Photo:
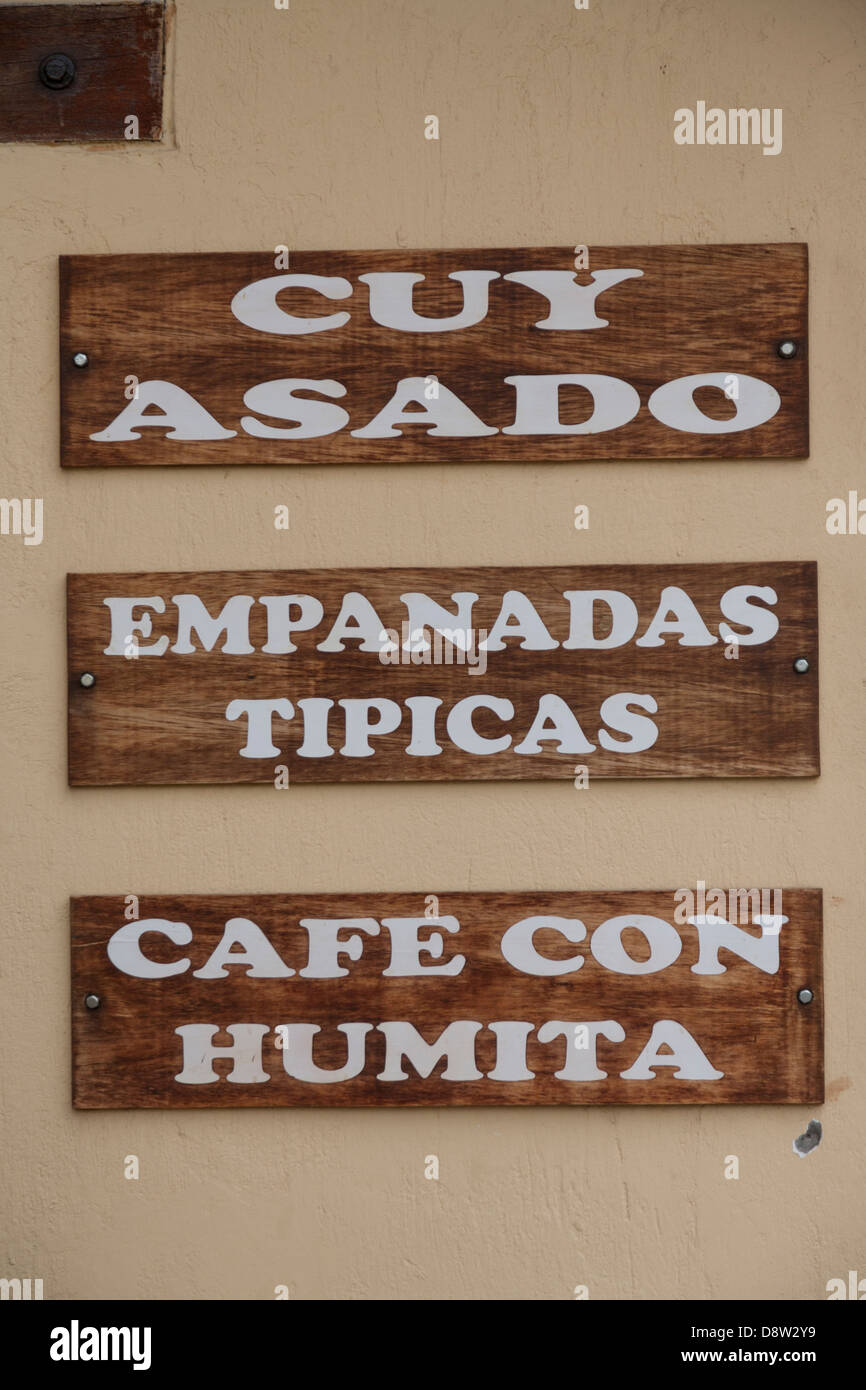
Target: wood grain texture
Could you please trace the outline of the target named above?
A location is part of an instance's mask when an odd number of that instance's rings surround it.
[[[133,146],[135,141],[125,139],[125,119],[132,114],[139,120],[139,140],[157,141],[161,138],[164,58],[164,4],[154,3],[11,5],[0,8],[0,140],[40,142],[120,142]],[[70,85],[60,90],[48,89],[39,78],[42,59],[60,53],[71,58],[77,71]]]
[[[457,918],[461,930],[446,935],[443,961],[462,953],[467,963],[457,977],[382,978],[391,956],[389,931],[364,937],[363,956],[340,979],[249,979],[243,966],[229,968],[227,978],[207,980],[192,976],[214,950],[230,917],[247,917],[260,927],[286,964],[297,972],[307,963],[308,938],[301,919],[424,917],[426,897],[423,893],[221,896],[141,896],[138,919],[160,918],[189,925],[193,944],[179,948],[160,935],[148,934],[141,943],[148,958],[161,962],[191,961],[186,973],[159,980],[136,979],[118,971],[107,959],[106,942],[125,923],[123,896],[83,897],[71,899],[73,1087],[76,1108],[271,1106],[805,1103],[823,1102],[822,917],[820,889],[783,889],[779,971],[770,975],[723,947],[718,954],[725,973],[699,976],[690,969],[699,956],[696,928],[677,926],[684,945],[677,961],[661,971],[634,977],[608,971],[590,954],[589,938],[610,917],[642,913],[674,923],[674,891],[474,893],[441,893],[437,911]],[[579,1083],[555,1077],[565,1058],[565,1038],[542,1044],[531,1034],[525,1060],[535,1080],[496,1082],[486,1075],[495,1065],[495,1036],[486,1025],[499,1020],[588,1022],[615,1019],[626,1031],[623,1043],[599,1040],[597,1057],[604,1079]],[[429,1044],[456,1018],[484,1024],[475,1039],[476,1065],[484,1079],[465,1082],[443,1081],[441,1061],[427,1079],[405,1062],[406,1081],[380,1082],[385,1042],[377,1024],[388,1020],[411,1021]],[[191,1023],[218,1025],[215,1046],[232,1046],[225,1026],[251,1021],[269,1025],[261,1058],[268,1082],[242,1085],[225,1081],[228,1059],[213,1063],[221,1079],[201,1086],[177,1082],[183,1048],[174,1028]],[[355,1078],[321,1085],[287,1076],[273,1029],[299,1021],[320,1025],[313,1054],[317,1066],[338,1069],[346,1064],[346,1038],[335,1027],[344,1022],[369,1022],[365,1070]],[[576,946],[546,928],[535,937],[538,950],[551,958],[585,957],[579,970],[559,977],[529,977],[501,957],[501,936],[514,922],[539,914],[578,918],[587,928],[587,940]],[[653,1080],[624,1080],[619,1073],[632,1066],[660,1019],[673,1019],[688,1030],[722,1078],[711,1082],[676,1079],[670,1066],[659,1067]],[[634,960],[646,960],[650,951],[644,934],[627,927],[621,940]],[[795,997],[803,985],[813,989],[814,1001],[805,1007]],[[91,991],[100,997],[100,1008],[88,1010],[83,999]]]
[[[819,773],[817,571],[814,562],[554,567],[69,575],[68,588],[69,782],[78,785],[274,782],[275,766],[288,766],[290,783],[367,781],[573,779],[576,765],[587,766],[591,778],[813,776]],[[387,665],[352,641],[342,652],[321,653],[317,647],[338,615],[345,592],[359,591],[369,598],[385,627],[399,630],[407,615],[400,594],[426,593],[453,611],[452,593],[475,592],[475,629],[491,630],[505,592],[520,589],[530,597],[552,637],[562,644],[570,632],[565,590],[610,589],[627,592],[639,610],[638,637],[649,627],[664,586],[680,586],[690,596],[712,632],[717,633],[722,593],[740,583],[767,586],[776,591],[780,629],[772,641],[740,648],[737,660],[725,658],[725,645],[681,648],[673,635],[661,647],[525,651],[512,639],[502,652],[490,652],[486,674],[474,676],[466,665]],[[173,594],[196,593],[215,616],[231,595],[307,594],[320,598],[325,612],[319,628],[294,635],[298,650],[290,655],[265,654],[266,608],[254,602],[249,627],[252,656],[226,655],[222,637],[209,652],[194,638],[195,652],[134,659],[103,655],[111,634],[106,596],[163,596],[167,612],[154,615],[150,641],[178,635]],[[317,696],[331,699],[329,742],[337,750],[343,745],[344,715],[339,699],[384,697],[400,702],[413,695],[438,696],[444,703],[437,713],[438,756],[408,756],[409,710],[394,733],[372,739],[373,757],[297,757],[303,732],[298,700]],[[630,754],[604,748],[599,740],[601,703],[618,691],[649,693],[657,702],[658,739],[651,748]],[[536,754],[515,754],[546,691],[563,697],[595,751],[584,755],[562,754],[549,742]],[[452,744],[445,728],[446,713],[459,699],[482,694],[505,698],[514,705],[514,719],[505,724],[491,711],[478,711],[474,726],[484,738],[513,733],[512,747],[491,755],[475,756]],[[228,722],[225,708],[235,699],[289,699],[295,705],[295,719],[274,719],[274,743],[281,755],[270,760],[241,757],[247,721]],[[811,663],[807,675],[795,675],[792,663],[802,655]],[[83,671],[97,677],[92,689],[81,688]]]
[[[63,466],[518,461],[651,458],[795,458],[808,456],[807,247],[801,244],[590,248],[590,268],[642,268],[643,278],[624,281],[600,294],[597,311],[609,326],[580,332],[536,328],[547,302],[528,286],[492,281],[488,316],[472,328],[441,333],[401,333],[378,325],[369,318],[367,287],[357,276],[370,271],[412,271],[427,278],[414,288],[417,313],[445,317],[462,310],[462,287],[447,277],[454,270],[573,270],[574,248],[291,252],[289,272],[345,277],[355,288],[351,299],[328,302],[310,291],[282,290],[277,302],[290,313],[313,316],[347,310],[352,317],[343,328],[291,337],[260,332],[239,322],[229,309],[233,296],[249,283],[276,274],[273,251],[246,254],[114,255],[61,257],[61,461]],[[642,408],[629,424],[600,434],[435,438],[421,425],[402,425],[400,438],[371,440],[351,436],[387,403],[401,378],[434,375],[488,424],[500,430],[515,421],[515,391],[503,379],[513,374],[589,373],[620,377],[638,390]],[[646,408],[654,389],[684,375],[720,371],[754,376],[773,385],[783,400],[777,415],[757,428],[724,434],[687,433],[662,425]],[[241,429],[244,392],[257,383],[290,377],[341,382],[351,422],[335,435],[305,440],[254,438]],[[182,442],[151,426],[129,443],[91,441],[128,405],[123,391],[128,376],[173,382],[192,394],[235,438]],[[561,422],[579,424],[589,416],[589,392],[573,388],[561,391]],[[721,391],[702,388],[697,401],[713,418],[730,418],[735,409]],[[779,359],[778,343],[794,337],[800,348],[791,361]],[[76,369],[71,359],[81,350],[90,357],[87,370]]]

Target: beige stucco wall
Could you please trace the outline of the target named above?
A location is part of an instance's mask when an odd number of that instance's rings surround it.
[[[0,148],[2,203],[0,398],[3,495],[44,497],[46,538],[38,548],[1,536],[5,839],[2,932],[3,1135],[0,1276],[43,1277],[46,1297],[269,1298],[281,1283],[297,1298],[569,1298],[580,1283],[596,1298],[824,1298],[827,1279],[866,1267],[862,1155],[866,1142],[862,828],[866,814],[862,600],[866,538],[826,535],[825,501],[866,483],[863,466],[864,192],[859,174],[866,9],[860,0],[594,0],[584,13],[567,0],[293,0],[286,14],[264,0],[178,0],[170,69],[172,129],[162,148]],[[824,887],[829,1102],[822,1109],[762,1108],[74,1113],[70,1107],[67,895],[82,893],[668,887],[696,880]],[[68,790],[65,771],[64,573],[79,570],[743,560],[817,557],[820,567],[823,776],[815,782],[598,783],[579,795],[569,783],[302,787],[278,796],[261,787]],[[311,248],[790,240],[810,243],[812,456],[808,462],[129,470],[62,473],[58,468],[56,258],[60,253]],[[755,148],[678,148],[672,138],[674,109],[698,101],[784,108],[784,153],[770,159]],[[813,1115],[826,1126],[821,1148],[801,1161],[791,1145]],[[273,507],[290,504],[291,532],[274,531]],[[590,505],[590,531],[573,530],[575,503]],[[440,142],[424,140],[424,115],[439,115]],[[140,1156],[141,1180],[123,1180],[126,1154]],[[424,1180],[424,1156],[439,1155],[441,1181]],[[740,1157],[740,1181],[722,1175],[729,1154]]]

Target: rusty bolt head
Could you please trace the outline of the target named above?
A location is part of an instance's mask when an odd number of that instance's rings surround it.
[[[39,78],[43,85],[51,90],[60,90],[69,86],[74,80],[76,73],[76,65],[70,57],[61,53],[55,53],[48,56],[41,61],[39,69]]]

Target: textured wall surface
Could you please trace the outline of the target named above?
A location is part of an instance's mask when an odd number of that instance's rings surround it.
[[[293,0],[287,13],[262,0],[178,0],[170,49],[170,129],[163,146],[100,148],[0,147],[2,327],[0,338],[0,475],[3,495],[45,498],[44,543],[2,536],[3,844],[0,1276],[43,1277],[46,1297],[269,1298],[281,1283],[297,1298],[570,1298],[581,1283],[593,1298],[825,1298],[826,1280],[866,1266],[862,1153],[866,1144],[862,825],[866,816],[862,599],[866,537],[827,535],[825,502],[866,483],[863,466],[864,186],[859,174],[866,9],[860,0],[595,0],[582,12],[568,0],[315,0]],[[74,1113],[70,1107],[67,895],[88,893],[669,887],[705,881],[825,887],[828,1103],[818,1112],[789,1108]],[[65,772],[64,577],[68,570],[646,562],[817,558],[820,569],[823,776],[814,782],[599,783],[578,794],[569,784],[246,787],[69,791]],[[57,257],[60,253],[565,244],[808,240],[811,260],[812,459],[803,462],[119,470],[61,473],[57,464]],[[784,109],[784,151],[676,146],[672,113],[698,102]],[[791,1147],[813,1116],[824,1123],[824,1143],[804,1160]],[[291,531],[273,529],[275,504],[291,506]],[[575,504],[590,505],[590,531],[573,530]],[[424,1180],[424,1155],[439,1155],[441,1181]],[[140,1156],[141,1180],[123,1180],[126,1154]],[[425,115],[439,116],[440,141],[424,140]],[[740,1157],[740,1180],[723,1179],[729,1154]]]

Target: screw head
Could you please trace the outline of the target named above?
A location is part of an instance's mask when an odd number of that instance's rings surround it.
[[[78,368],[85,368],[88,364],[88,356],[83,352],[76,352],[73,357],[73,363]]]
[[[798,657],[793,663],[793,670],[800,675],[805,674],[810,670],[809,661],[803,657]]]
[[[812,1002],[814,996],[812,991],[809,988],[805,987],[798,990],[797,999],[801,1004],[806,1005]]]
[[[90,1010],[96,1010],[100,1005],[101,1001],[98,995],[89,992],[84,999],[85,1006]]]
[[[67,55],[60,53],[55,53],[44,58],[40,64],[39,71],[39,78],[43,85],[52,90],[60,90],[69,86],[75,78],[76,72],[76,66],[73,60]]]
[[[784,339],[778,343],[777,352],[780,357],[787,360],[794,358],[797,354],[798,349],[798,345],[796,341],[792,339]]]
[[[94,686],[96,677],[92,673],[88,672],[83,672],[79,678],[79,682],[82,687],[88,689]]]

